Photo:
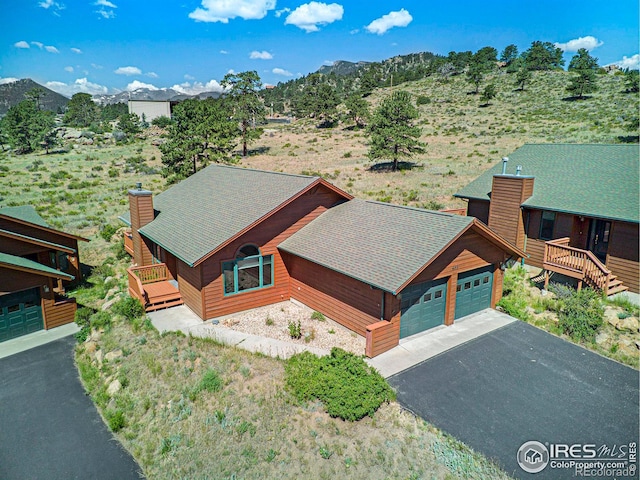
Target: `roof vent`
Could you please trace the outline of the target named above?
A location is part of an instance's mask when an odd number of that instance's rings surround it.
[[[140,191],[142,190],[142,184],[141,182],[137,182],[136,185],[137,190]]]
[[[523,166],[519,165],[516,168],[516,174],[514,175],[519,176],[521,175],[522,167]]]
[[[509,158],[507,157],[503,157],[502,160],[503,164],[502,169],[502,175],[504,175],[506,174],[507,164],[508,160],[509,162]]]

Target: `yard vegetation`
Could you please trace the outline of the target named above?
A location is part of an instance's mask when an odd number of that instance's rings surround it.
[[[505,474],[484,458],[397,406],[383,381],[371,380],[377,394],[364,406],[330,409],[336,393],[308,383],[303,394],[295,384],[301,374],[290,363],[222,346],[214,341],[158,334],[127,296],[125,268],[128,260],[121,247],[118,216],[128,211],[127,190],[141,180],[144,187],[158,194],[169,185],[162,173],[161,135],[172,127],[164,120],[145,130],[131,142],[105,141],[96,135],[90,144],[78,142],[56,149],[27,153],[0,151],[0,206],[31,204],[52,227],[92,239],[81,246],[80,258],[87,267],[87,282],[71,293],[79,302],[78,323],[83,327],[75,356],[82,381],[110,428],[141,465],[147,478],[369,478],[506,478]],[[597,75],[598,90],[579,102],[566,100],[569,72],[534,71],[517,87],[513,76],[502,71],[483,72],[483,83],[496,85],[489,105],[482,107],[464,75],[429,77],[388,88],[370,90],[364,100],[371,112],[399,89],[410,93],[419,115],[416,121],[425,150],[412,158],[413,168],[381,172],[368,154],[370,137],[362,127],[369,121],[360,97],[337,107],[335,117],[298,120],[284,125],[267,125],[260,139],[253,139],[238,166],[321,176],[357,197],[433,209],[464,206],[451,195],[523,143],[609,143],[637,141],[637,130],[627,129],[639,109],[638,97],[620,75]],[[639,312],[625,303],[605,310],[605,321],[598,327],[598,310],[587,293],[572,306],[558,296],[534,297],[526,280],[506,277],[503,307],[521,318],[560,335],[573,335],[585,346],[637,367],[638,359],[625,342],[628,336],[606,319],[610,309],[620,321]],[[340,359],[302,359],[313,372],[326,367],[323,362],[349,365],[356,374],[363,374],[362,360],[348,356]],[[594,321],[577,324],[574,312],[585,307],[594,313]],[[544,320],[544,312],[566,315],[566,320]],[[186,170],[201,159],[194,153]],[[354,383],[354,392],[372,385]],[[329,119],[332,128],[316,128]],[[337,384],[353,383],[340,376]]]

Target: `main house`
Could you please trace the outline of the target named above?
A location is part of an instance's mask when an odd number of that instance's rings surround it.
[[[639,152],[639,145],[597,145],[527,144],[520,148],[458,192],[455,196],[468,200],[468,214],[484,222],[495,232],[527,253],[526,263],[545,269],[545,273],[556,272],[576,278],[580,287],[583,283],[611,294],[626,290],[639,293]]]
[[[458,318],[495,305],[501,296],[504,265],[525,255],[521,250],[504,240],[475,218],[356,199],[321,178],[212,165],[156,196],[140,187],[129,191],[130,212],[121,218],[132,227],[124,243],[137,265],[129,269],[129,292],[143,301],[147,311],[183,303],[205,320],[294,298],[367,338],[366,354],[372,357],[397,345],[400,339],[439,325],[450,325]]]
[[[54,229],[43,220],[32,206],[0,207],[0,342],[43,329],[48,329],[74,321],[76,306],[75,300],[65,297],[65,288],[82,278],[78,250],[78,241],[87,241],[86,239]]]

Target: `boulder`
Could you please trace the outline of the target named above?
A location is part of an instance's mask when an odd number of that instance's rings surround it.
[[[101,350],[97,350],[95,353],[95,359],[98,364],[101,365],[103,360],[103,351]]]
[[[85,344],[85,352],[89,353],[90,354],[96,352],[97,346],[96,342],[92,341],[87,341]]]
[[[638,323],[638,319],[634,317],[628,317],[623,319],[619,319],[615,327],[616,329],[621,331],[636,332],[638,331],[639,324]]]
[[[65,130],[63,139],[78,139],[82,136],[82,131],[70,128]]]
[[[605,321],[607,322],[614,327],[616,327],[616,326],[620,320],[618,317],[618,314],[619,310],[615,309],[607,308],[606,307],[604,317],[605,315]]]
[[[105,311],[109,309],[120,299],[120,295],[119,294],[104,303],[103,304],[101,308],[102,311]]]
[[[110,362],[123,356],[123,351],[119,349],[119,350],[112,351],[107,353],[104,357],[105,360],[110,361]]]
[[[107,388],[107,394],[110,396],[114,396],[122,387],[120,382],[117,378],[111,382]]]
[[[610,338],[609,335],[603,332],[596,334],[595,340],[596,344],[601,345],[602,345],[608,342]]]

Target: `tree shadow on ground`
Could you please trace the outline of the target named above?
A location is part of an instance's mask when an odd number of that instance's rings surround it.
[[[571,96],[562,98],[561,100],[567,102],[571,102],[588,100],[592,98],[593,97],[585,95],[581,97],[577,96]]]
[[[392,172],[394,166],[393,162],[383,162],[372,165],[368,170],[377,173],[381,173]],[[421,168],[424,166],[422,164],[418,164],[414,162],[399,161],[397,165],[397,171],[410,170],[417,168]]]
[[[247,152],[247,156],[250,157],[250,156],[266,154],[271,150],[271,146],[261,146],[253,148],[248,148]]]

